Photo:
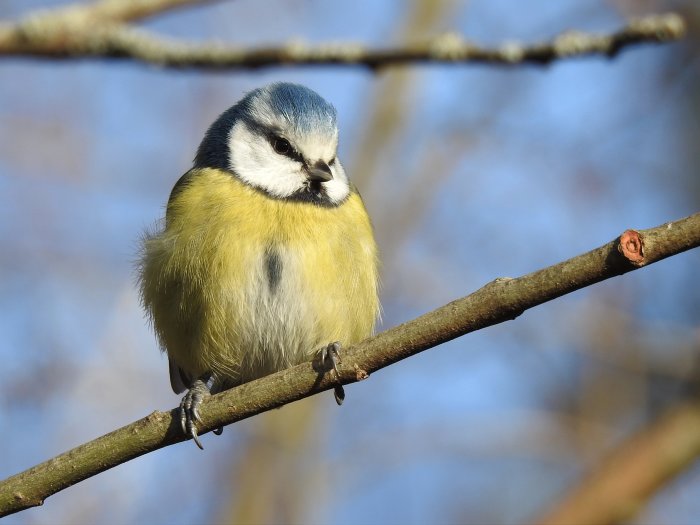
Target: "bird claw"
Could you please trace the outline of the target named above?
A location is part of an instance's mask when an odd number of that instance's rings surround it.
[[[338,364],[342,362],[340,356],[341,344],[337,341],[329,344],[320,351],[320,360],[322,365],[328,371],[333,370],[335,373],[336,379],[340,380],[340,377],[338,369]],[[337,404],[341,406],[345,398],[345,392],[342,384],[338,384],[334,389],[334,396]]]
[[[336,401],[336,402],[339,406],[343,404],[345,397],[345,393],[344,389],[342,385],[337,385],[334,389],[334,397]]]
[[[320,351],[320,357],[322,365],[328,370],[333,370],[338,378],[339,374],[337,365],[342,362],[340,355],[341,344],[337,341],[329,344]]]
[[[210,390],[206,383],[201,380],[196,380],[182,399],[180,406],[180,422],[183,433],[188,437],[193,439],[196,445],[203,451],[203,446],[199,438],[196,424],[201,422],[201,418],[199,408],[204,398],[210,395]]]

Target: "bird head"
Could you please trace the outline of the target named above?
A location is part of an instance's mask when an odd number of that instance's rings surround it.
[[[227,170],[244,182],[266,193],[273,198],[307,201],[325,205],[339,205],[350,193],[349,182],[337,157],[338,132],[335,108],[315,92],[301,85],[286,83],[275,83],[252,91],[221,115],[208,130],[195,158],[195,167],[209,167]]]

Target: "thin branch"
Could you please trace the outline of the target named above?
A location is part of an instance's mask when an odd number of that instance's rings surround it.
[[[696,402],[674,408],[646,429],[621,444],[563,500],[559,502],[539,521],[539,525],[568,525],[578,523],[590,525],[609,525],[629,522],[638,512],[648,498],[660,487],[693,464],[700,454],[700,405]]]
[[[579,289],[655,262],[700,245],[700,213],[648,230],[628,230],[612,242],[579,256],[519,278],[497,279],[470,295],[441,307],[414,320],[388,330],[345,350],[338,379],[322,373],[316,364],[308,362],[249,383],[206,399],[202,407],[201,434],[332,388],[339,382],[347,384],[365,379],[371,373],[430,348],[470,332],[516,318],[528,309]],[[183,441],[176,410],[155,413],[60,455],[0,483],[0,516],[42,504],[45,498],[78,482],[151,451]]]
[[[595,34],[573,31],[563,33],[549,42],[528,46],[513,42],[494,48],[481,47],[471,43],[454,33],[441,35],[427,42],[386,49],[369,49],[359,44],[343,43],[328,43],[311,46],[298,41],[279,47],[251,49],[216,42],[194,43],[163,37],[120,22],[155,14],[158,10],[193,3],[200,3],[204,0],[104,0],[95,6],[74,5],[50,11],[43,11],[18,22],[0,24],[0,56],[64,59],[74,58],[109,59],[125,59],[170,68],[192,68],[214,70],[230,70],[288,65],[354,65],[377,69],[389,66],[423,63],[470,63],[508,66],[522,64],[546,65],[556,60],[575,57],[594,56],[614,57],[624,48],[643,43],[662,43],[679,39],[685,34],[685,23],[678,14],[651,15],[630,21],[625,27],[612,34]]]

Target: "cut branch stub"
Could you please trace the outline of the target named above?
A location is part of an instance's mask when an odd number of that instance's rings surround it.
[[[641,266],[645,263],[644,246],[644,238],[637,230],[626,230],[620,237],[618,248],[619,252],[633,264],[636,266]]]

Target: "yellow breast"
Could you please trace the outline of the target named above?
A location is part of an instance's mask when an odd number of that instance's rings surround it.
[[[142,296],[162,345],[172,360],[193,378],[210,371],[234,383],[243,382],[301,361],[329,342],[353,343],[371,335],[379,308],[377,293],[377,252],[370,222],[359,195],[353,193],[338,207],[325,207],[314,204],[274,199],[242,183],[229,174],[213,169],[194,170],[169,203],[165,231],[146,240],[142,279]]]

